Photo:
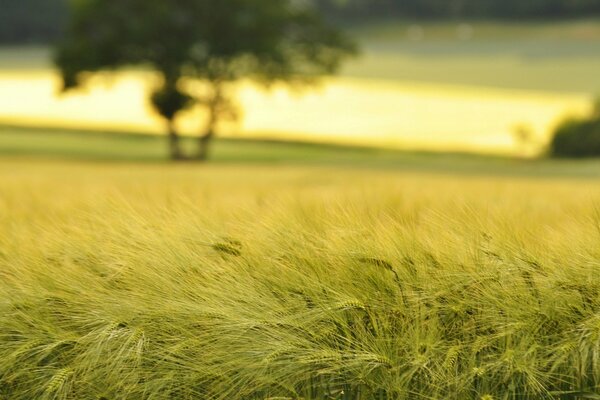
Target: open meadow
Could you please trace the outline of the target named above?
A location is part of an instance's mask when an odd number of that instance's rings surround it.
[[[337,399],[342,400],[443,399],[592,399],[600,397],[600,186],[598,162],[527,161],[377,152],[358,149],[334,152],[342,159],[329,158],[328,148],[256,143],[254,150],[236,142],[217,143],[213,165],[167,164],[156,159],[87,161],[59,153],[31,152],[32,135],[20,143],[13,133],[13,152],[0,160],[0,398],[4,400],[55,399],[245,399]],[[251,157],[292,148],[313,162],[286,162]],[[91,140],[105,140],[107,154],[134,139],[91,136]],[[77,141],[65,133],[57,142],[74,151]],[[238,163],[228,160],[223,154],[237,154]],[[11,137],[4,131],[3,147]]]

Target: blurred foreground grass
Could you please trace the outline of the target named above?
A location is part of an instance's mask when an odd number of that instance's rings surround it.
[[[0,160],[0,399],[341,399],[560,399],[594,398],[600,395],[600,262],[600,186],[597,179],[510,177],[431,173],[375,168],[347,168],[331,162],[318,165],[133,163],[65,161],[11,157]],[[120,147],[107,136],[89,137],[89,141],[106,140],[107,149]],[[136,144],[132,138],[122,136],[123,143]],[[225,141],[218,146],[241,146]]]

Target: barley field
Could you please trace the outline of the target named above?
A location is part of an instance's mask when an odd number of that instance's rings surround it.
[[[444,171],[267,163],[202,165],[33,159],[13,156],[0,160],[0,399],[103,399],[344,400],[457,399],[600,399],[600,187],[598,177],[502,173],[451,173]]]

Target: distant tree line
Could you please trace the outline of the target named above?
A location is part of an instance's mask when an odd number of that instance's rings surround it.
[[[68,0],[0,0],[0,44],[46,43],[52,42],[60,36],[66,23],[68,16]]]
[[[330,18],[345,22],[357,22],[365,19],[394,18],[561,18],[583,16],[600,16],[600,0],[423,0],[310,0]],[[50,43],[59,38],[67,21],[69,0],[0,0],[0,43],[7,44],[38,43]],[[108,2],[117,0],[105,0]]]
[[[330,16],[344,20],[357,20],[367,18],[377,19],[382,18],[406,17],[433,18],[531,18],[564,18],[581,16],[600,15],[600,0],[314,0],[323,11]]]

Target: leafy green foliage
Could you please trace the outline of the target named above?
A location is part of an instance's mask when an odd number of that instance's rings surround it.
[[[551,144],[551,154],[556,157],[600,157],[600,102],[598,102],[593,115],[586,119],[570,119],[566,121],[557,128],[556,132]]]
[[[193,100],[191,96],[187,95],[176,86],[169,84],[165,84],[165,85],[156,90],[152,95],[151,100],[154,107],[161,116],[168,120],[173,119],[179,111],[183,110],[189,107]]]

